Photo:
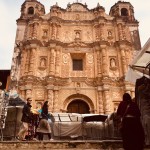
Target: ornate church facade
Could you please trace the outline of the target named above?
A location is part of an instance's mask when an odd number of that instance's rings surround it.
[[[21,13],[20,17],[17,21],[17,28],[13,59],[12,58],[11,79],[12,87],[16,86],[21,97],[25,99],[29,97],[33,99],[32,103],[33,107],[41,104],[44,100],[48,100],[50,105],[48,109],[52,112],[88,113],[101,113],[108,114],[114,111],[122,99],[123,92],[128,92],[134,97],[134,86],[128,82],[125,81],[125,76],[128,66],[134,55],[141,48],[138,27],[138,22],[134,16],[134,7],[128,2],[123,2],[119,1],[110,8],[109,15],[105,13],[105,9],[99,3],[94,9],[88,9],[88,5],[77,2],[67,5],[66,9],[59,7],[58,4],[51,6],[49,13],[45,14],[45,6],[36,0],[25,0],[21,7]]]

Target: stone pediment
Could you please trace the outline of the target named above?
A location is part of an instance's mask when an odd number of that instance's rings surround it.
[[[68,4],[67,11],[72,11],[72,12],[77,11],[81,11],[84,12],[82,11],[87,12],[88,11],[87,6],[88,5],[84,5],[80,3],[74,3],[72,4]]]

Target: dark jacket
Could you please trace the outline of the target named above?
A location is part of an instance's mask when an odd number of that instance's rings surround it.
[[[23,122],[30,123],[31,123],[32,116],[31,109],[32,106],[28,103],[24,105],[22,113],[23,113],[21,121]]]

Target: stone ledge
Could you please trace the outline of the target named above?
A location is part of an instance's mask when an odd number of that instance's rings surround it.
[[[55,149],[53,150],[60,149],[58,150],[69,149],[79,149],[77,150],[84,149],[93,149],[91,150],[98,149],[103,149],[101,150],[108,149],[123,150],[122,147],[122,141],[110,141],[106,140],[102,141],[96,140],[91,140],[73,141],[60,141],[56,140],[58,141],[41,141],[43,142],[37,141],[6,141],[0,142],[0,149],[11,150],[9,149],[22,150],[38,150],[36,149],[42,150]]]
[[[56,140],[52,141],[41,141],[43,142],[37,141],[1,141],[0,144],[0,149],[9,150],[13,149],[18,150],[53,150],[65,150],[63,149],[72,150],[107,150],[123,150],[122,145],[122,141],[120,140],[92,140],[70,141],[60,140],[62,141]],[[148,146],[144,149],[146,150],[150,150],[150,146]]]

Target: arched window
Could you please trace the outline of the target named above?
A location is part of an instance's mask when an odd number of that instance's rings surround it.
[[[128,16],[128,10],[126,8],[122,8],[121,11],[121,16]]]
[[[32,15],[33,13],[34,15],[34,8],[33,7],[29,7],[28,10],[28,14]]]

